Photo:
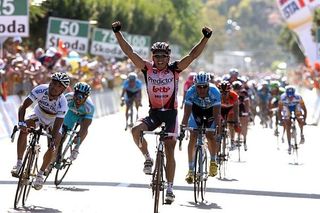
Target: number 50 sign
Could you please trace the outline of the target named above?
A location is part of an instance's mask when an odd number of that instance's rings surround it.
[[[0,35],[1,37],[10,36],[20,36],[25,37],[29,36],[29,17],[28,4],[29,0],[0,0]]]
[[[75,20],[71,19],[64,19],[60,18],[50,17],[49,20],[47,36],[46,45],[47,48],[52,47],[57,47],[58,45],[59,39],[63,41],[65,46],[70,50],[74,50],[78,52],[83,54],[87,53],[88,49],[88,43],[90,30],[90,26],[88,21]]]

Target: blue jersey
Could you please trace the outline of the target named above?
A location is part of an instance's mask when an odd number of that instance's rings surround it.
[[[213,128],[215,127],[215,123],[213,121],[213,107],[216,106],[220,106],[221,104],[221,95],[219,90],[214,84],[210,84],[208,92],[208,95],[204,98],[199,97],[199,96],[196,90],[197,90],[195,85],[189,88],[189,89],[186,94],[186,99],[185,104],[191,106],[192,106],[192,113],[189,118],[188,122],[188,126],[191,127],[195,128],[199,126],[204,122],[204,123],[205,127],[209,128]],[[203,118],[206,116],[207,120],[205,123],[203,119]]]
[[[129,80],[127,80],[129,79],[125,80],[123,84],[123,88],[124,88],[126,92],[135,93],[141,90],[142,88],[142,82],[138,79],[136,79],[135,84],[133,87],[130,87]]]
[[[185,103],[187,105],[196,105],[204,109],[207,109],[217,105],[221,105],[221,95],[219,90],[214,84],[210,84],[209,88],[208,95],[204,98],[199,97],[197,92],[196,90],[196,86],[194,85],[190,87],[186,94]]]
[[[74,92],[70,92],[65,95],[68,105],[69,108],[66,115],[64,119],[64,125],[68,127],[68,129],[72,129],[74,125],[76,122],[80,122],[83,119],[93,119],[93,117],[95,109],[94,105],[90,97],[87,98],[84,104],[83,104],[78,108],[77,109],[73,98]]]

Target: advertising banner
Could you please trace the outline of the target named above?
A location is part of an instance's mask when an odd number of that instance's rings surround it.
[[[295,32],[298,36],[300,41],[300,47],[304,53],[310,60],[313,65],[317,59],[317,47],[316,42],[312,36],[311,33],[314,9],[320,7],[320,0],[277,0],[277,4],[279,9],[289,28]]]

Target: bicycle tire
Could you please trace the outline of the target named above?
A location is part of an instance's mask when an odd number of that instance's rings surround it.
[[[154,200],[154,213],[158,213],[159,205],[160,194],[161,188],[163,182],[162,180],[163,176],[162,174],[163,162],[163,158],[161,155],[161,153],[157,153],[157,155],[155,167],[153,174],[152,181],[152,189]]]
[[[195,203],[198,203],[200,195],[201,186],[200,185],[200,179],[201,169],[202,163],[200,159],[201,159],[201,148],[198,146],[197,146],[195,154],[194,167],[194,172],[193,170],[194,178],[194,199]]]
[[[203,174],[204,176],[202,180],[201,181],[201,193],[202,203],[205,199],[206,187],[207,177],[208,179],[208,161],[206,148],[204,148],[203,158],[202,160],[203,170]]]
[[[298,164],[298,148],[297,137],[297,133],[295,125],[294,127],[292,129],[292,138],[293,142],[292,147],[294,162],[296,164]],[[296,124],[292,124],[294,125]]]
[[[23,206],[25,206],[25,204],[29,196],[30,191],[32,187],[32,183],[36,176],[38,172],[37,164],[38,158],[36,152],[35,154],[35,150],[31,150],[32,153],[31,154],[29,158],[29,159],[26,170],[27,170],[27,174],[29,175],[29,184],[27,185],[26,186],[24,190],[22,201]]]
[[[218,166],[219,176],[220,179],[225,178],[226,178],[227,163],[227,159],[229,155],[228,146],[228,136],[224,134],[222,134],[221,145],[220,144],[219,162]]]
[[[65,158],[65,156],[69,149],[71,155],[71,146],[69,142],[68,142],[65,147],[63,153],[62,153],[60,158],[60,162],[57,162],[61,165],[59,166],[61,167],[57,168],[54,182],[56,186],[60,185],[65,177],[70,168],[70,167],[72,164],[72,163],[69,159]]]
[[[30,150],[29,147],[23,160],[23,162],[20,170],[19,179],[17,186],[14,203],[14,208],[16,209],[19,202],[21,198],[21,195],[23,198],[23,192],[24,192],[29,181],[27,180],[29,179],[28,174],[25,174],[25,169],[28,162],[29,156],[31,152],[31,148]]]
[[[19,178],[16,191],[15,195],[14,204],[14,208],[16,209],[21,198],[21,196],[23,193],[24,187],[25,189],[25,184],[23,183],[24,181],[24,170],[26,163],[26,162],[28,158],[29,152],[27,152],[26,156],[24,158],[20,171]]]

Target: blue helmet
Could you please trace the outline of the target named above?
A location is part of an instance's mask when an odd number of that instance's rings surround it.
[[[295,88],[292,86],[286,86],[285,89],[286,95],[289,97],[293,97],[295,94]]]
[[[86,94],[84,95],[89,95],[91,91],[91,89],[90,85],[84,82],[77,82],[74,86],[74,92],[80,92]]]
[[[211,79],[209,74],[205,72],[202,71],[200,72],[194,77],[194,81],[195,85],[204,85],[209,84],[210,80]]]

